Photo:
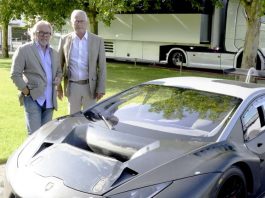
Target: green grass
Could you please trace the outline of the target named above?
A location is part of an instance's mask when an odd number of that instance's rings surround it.
[[[23,107],[19,106],[18,100],[17,96],[18,92],[15,87],[10,78],[10,71],[11,59],[0,59],[0,129],[0,164],[5,163],[9,155],[24,141],[27,136],[26,128],[25,126],[24,111]],[[148,67],[148,65],[139,65],[111,62],[113,63],[108,63],[107,70],[107,86],[106,97],[110,96],[120,91],[129,87],[140,83],[146,81],[158,78],[180,76],[180,72],[177,70],[171,70],[164,68],[158,68]],[[181,76],[194,76],[217,77],[224,77],[223,75],[191,71],[182,71]],[[67,114],[67,101],[65,97],[63,101],[59,101],[59,110],[54,114],[54,118],[60,116]]]

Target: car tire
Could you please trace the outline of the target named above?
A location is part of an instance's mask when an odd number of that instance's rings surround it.
[[[245,177],[243,173],[238,167],[233,166],[230,168],[225,172],[222,175],[219,179],[216,186],[216,198],[246,198],[247,196],[246,180]]]

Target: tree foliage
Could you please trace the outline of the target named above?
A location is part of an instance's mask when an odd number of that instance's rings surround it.
[[[61,0],[28,0],[27,2],[27,6],[25,6],[24,11],[24,16],[25,18],[31,27],[36,21],[36,19],[41,18],[41,19],[49,21],[54,27],[59,28],[63,25],[65,24],[65,19],[69,17],[69,12],[70,14],[72,10],[75,5],[76,0],[67,0],[69,1]]]
[[[84,10],[88,15],[88,17],[90,21],[90,27],[91,31],[97,34],[98,30],[97,25],[98,27],[98,21],[101,21],[108,25],[110,25],[111,21],[114,19],[114,15],[118,13],[132,11],[136,6],[140,4],[142,0],[126,0],[128,1],[120,0],[76,0],[75,2],[75,6],[73,7],[78,8]]]
[[[74,8],[78,8],[84,10],[88,15],[88,17],[90,21],[90,26],[91,32],[98,33],[98,22],[101,21],[107,25],[110,25],[111,21],[115,18],[114,17],[115,14],[132,12],[136,9],[138,9],[145,10],[152,6],[152,9],[156,9],[158,10],[160,9],[162,5],[170,6],[172,0],[118,0],[76,0],[75,3]]]
[[[20,18],[20,16],[21,16],[24,4],[23,5],[23,0],[0,0],[0,11],[1,9],[0,16],[0,24],[2,28],[2,53],[4,58],[8,58],[9,57],[8,50],[8,25],[11,19],[14,18]]]
[[[260,29],[261,25],[260,18],[264,14],[265,10],[265,1],[263,0],[241,0],[242,3],[245,9],[247,17],[247,30],[245,38],[244,49],[244,50],[241,67],[246,69],[251,67],[255,67],[255,66],[257,62],[257,54],[259,45]]]
[[[169,119],[182,119],[185,117],[185,113],[193,114],[197,112],[200,119],[206,119],[216,121],[222,113],[228,111],[238,102],[236,99],[232,101],[232,98],[228,96],[215,95],[208,93],[185,89],[177,89],[173,91],[171,96],[162,101],[160,96],[157,100],[150,104],[151,105],[150,112],[162,113],[164,118]]]

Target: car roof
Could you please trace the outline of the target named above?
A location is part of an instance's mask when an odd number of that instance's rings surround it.
[[[265,92],[265,85],[250,83],[245,83],[240,81],[232,80],[219,79],[215,78],[197,77],[173,77],[169,78],[166,78],[154,80],[144,83],[145,84],[154,84],[167,86],[171,86],[185,88],[198,90],[215,93],[227,95],[243,99],[245,99],[252,94],[260,90],[264,90]]]

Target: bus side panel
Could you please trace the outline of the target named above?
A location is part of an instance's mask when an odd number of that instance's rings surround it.
[[[160,45],[162,45],[165,43],[144,42],[116,40],[115,41],[109,40],[105,40],[105,44],[106,56],[110,58],[118,58],[122,60],[128,60],[132,59],[132,61],[139,60],[144,60],[152,62],[159,62],[159,49]]]
[[[155,62],[159,62],[159,55],[160,51],[159,53],[160,46],[164,44],[165,43],[159,43],[147,42],[143,42],[143,59],[146,60],[150,60]]]
[[[213,69],[222,70],[229,69],[233,68],[234,58],[235,54],[234,53],[230,53],[210,52],[206,52],[200,51],[202,52],[196,51],[189,51],[188,53],[187,51],[188,61],[188,67],[203,68]]]
[[[188,64],[187,66],[191,67],[202,68],[217,69],[221,69],[221,54],[217,52],[215,53],[205,52],[193,51],[189,51],[191,52],[187,52],[188,60]]]
[[[235,53],[222,53],[221,56],[221,68],[222,70],[229,69],[234,67],[234,63]]]
[[[265,53],[265,14],[262,18],[263,20],[261,24],[260,37],[259,45],[261,49],[262,47],[263,53],[264,55]]]
[[[105,39],[110,40],[128,40],[128,41],[132,40],[132,14],[118,14],[120,15],[115,15],[115,17],[116,19],[112,21],[110,26],[109,27],[105,25],[104,24],[103,22],[99,22],[98,25],[98,35]]]
[[[244,46],[246,31],[247,31],[246,16],[243,6],[240,5],[238,8],[236,24],[235,41],[235,45],[237,49],[239,49]]]
[[[142,59],[142,42],[138,42],[126,41],[116,40],[115,43],[115,57],[117,57],[127,59]]]
[[[154,62],[159,62],[161,52],[159,51],[161,45],[180,43],[187,45],[200,45],[201,39],[204,38],[204,42],[208,40],[204,37],[201,37],[201,28],[202,24],[205,30],[205,25],[208,25],[208,20],[204,23],[201,21],[206,19],[202,14],[117,14],[109,27],[100,22],[98,31],[99,35],[105,39],[106,55],[111,58],[115,58],[132,59],[133,62],[136,59]],[[109,45],[112,45],[113,50],[109,50]],[[164,61],[165,59],[165,53],[164,55]]]
[[[238,1],[230,0],[228,5],[226,22],[226,26],[225,43],[225,47],[227,51],[231,51],[234,52],[238,51],[237,47],[235,45],[235,36],[237,20],[238,7],[239,5]]]
[[[133,25],[132,40],[139,41],[161,42],[184,43],[200,44],[201,20],[200,14],[133,14]]]
[[[105,25],[101,22],[99,22],[98,34],[105,39],[122,40],[140,41],[161,42],[175,43],[190,44],[195,44],[199,45],[201,37],[201,26],[202,14],[117,14],[109,27]]]

